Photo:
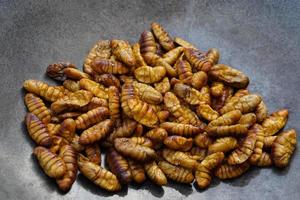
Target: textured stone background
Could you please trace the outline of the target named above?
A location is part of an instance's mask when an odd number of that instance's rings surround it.
[[[160,188],[150,183],[139,186],[131,186],[117,194],[110,194],[95,187],[80,174],[76,183],[68,194],[64,195],[58,192],[56,185],[43,174],[32,157],[31,152],[34,145],[29,139],[22,123],[25,112],[23,101],[22,81],[30,78],[50,81],[43,75],[47,65],[52,62],[68,60],[81,67],[84,58],[90,47],[99,39],[120,38],[135,42],[143,30],[148,29],[151,22],[156,21],[162,24],[169,31],[172,36],[180,36],[190,41],[200,48],[205,50],[211,47],[219,48],[221,52],[221,62],[235,67],[243,71],[251,77],[250,90],[262,94],[268,106],[270,111],[284,107],[290,109],[290,119],[286,128],[296,128],[299,132],[299,111],[300,107],[299,94],[300,72],[299,68],[300,42],[300,1],[217,1],[213,0],[201,1],[146,1],[130,0],[116,1],[80,0],[68,1],[0,0],[0,59],[1,73],[0,86],[1,109],[0,128],[0,199],[98,199],[102,197],[109,199],[115,199],[122,197],[129,199],[215,199],[300,199],[299,183],[300,179],[300,165],[299,150],[297,150],[289,167],[281,171],[274,169],[252,169],[242,177],[232,181],[220,182],[214,178],[212,186],[204,191],[200,191],[190,186],[182,185],[170,182],[167,187]]]

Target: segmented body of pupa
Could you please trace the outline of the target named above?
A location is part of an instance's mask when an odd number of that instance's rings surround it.
[[[110,86],[108,90],[108,104],[110,115],[110,117],[114,123],[115,122],[120,123],[120,103],[119,90],[114,86]]]
[[[169,80],[169,79],[170,78],[166,77],[164,78],[159,82],[158,83],[154,83],[154,88],[159,92],[162,94],[164,94],[169,91],[170,91],[171,87]]]
[[[149,84],[158,82],[166,75],[166,71],[165,67],[161,66],[149,67],[151,66],[142,66],[137,68],[136,68],[134,72],[135,78],[139,81],[144,83],[148,83]]]
[[[59,135],[64,138],[69,142],[73,142],[72,141],[75,136],[76,127],[76,123],[73,119],[69,118],[67,119],[66,119],[62,122],[60,127],[58,131],[58,135]]]
[[[184,51],[185,58],[191,63],[193,68],[198,71],[202,71],[207,72],[210,70],[213,65],[212,64],[208,58],[205,52],[202,52],[197,49],[191,48],[185,48]]]
[[[88,128],[94,124],[103,120],[109,115],[109,110],[105,107],[100,107],[93,109],[89,111],[88,112],[81,115],[75,120],[76,124],[76,128],[79,129],[84,129]]]
[[[191,171],[186,169],[182,167],[175,166],[165,161],[159,161],[158,165],[159,167],[168,178],[177,182],[182,183],[189,184],[194,181],[194,177]]]
[[[148,52],[155,53],[156,53],[157,49],[157,48],[154,36],[153,36],[152,32],[148,31],[144,31],[141,35],[139,43],[140,43],[140,50],[142,54],[144,54]]]
[[[174,42],[173,41],[169,35],[160,24],[154,22],[152,23],[151,24],[151,28],[155,36],[159,42],[162,47],[166,50],[168,51],[174,48],[175,48]]]
[[[285,126],[286,123],[288,118],[288,114],[289,114],[287,109],[282,109],[273,113],[265,119],[262,123],[262,125],[265,130],[265,134],[266,136],[270,136],[275,134],[281,129]]]
[[[104,99],[108,99],[108,95],[106,89],[105,91],[105,87],[100,84],[88,79],[87,79],[84,78],[79,81],[80,86],[82,89],[90,91],[91,93],[97,97]]]
[[[183,47],[177,47],[169,51],[163,55],[163,60],[169,64],[172,65],[176,62],[178,58],[182,53],[184,49]]]
[[[74,80],[79,80],[83,78],[91,79],[91,76],[88,74],[77,69],[73,68],[66,68],[62,71],[64,71],[64,73],[67,77],[68,78]]]
[[[170,149],[182,151],[187,151],[191,149],[193,144],[193,139],[191,138],[187,138],[180,136],[172,135],[174,136],[170,136],[164,139],[163,141],[166,147],[170,148]]]
[[[236,148],[238,143],[237,141],[238,140],[233,137],[225,137],[221,138],[218,138],[214,143],[209,146],[208,150],[208,154],[216,153],[217,152],[221,152],[225,153],[231,150]]]
[[[133,160],[131,160],[129,159],[128,161],[132,176],[132,179],[137,183],[141,183],[145,181],[146,179],[145,171],[142,165],[137,162]]]
[[[150,104],[160,104],[163,100],[163,98],[160,92],[159,92],[149,85],[137,82],[138,81],[134,81],[133,84],[134,87],[137,94],[141,99],[142,100]]]
[[[119,90],[121,87],[121,85],[119,80],[115,75],[111,74],[107,73],[109,74],[103,74],[99,75],[97,74],[93,75],[93,80],[98,83],[102,84],[107,87],[114,86],[118,88]]]
[[[112,41],[111,39],[111,45],[113,56],[114,54],[117,58],[119,60],[126,64],[126,65],[131,67],[135,66],[136,62],[136,60],[131,47],[129,43],[129,42],[122,40],[117,40],[113,39]]]
[[[145,61],[144,60],[144,59],[141,54],[140,45],[139,43],[135,43],[132,47],[134,58],[135,56],[136,62],[136,66],[145,66],[147,65]]]
[[[165,149],[167,148],[163,149],[162,154],[163,158],[167,161],[174,165],[183,167],[189,169],[194,169],[196,168],[198,164],[197,161],[187,154],[183,152],[179,151],[175,151],[170,149]]]
[[[90,145],[85,147],[85,152],[86,156],[89,160],[89,161],[101,166],[101,151],[99,145],[96,143]]]
[[[121,74],[126,74],[130,71],[129,70],[123,63],[116,61],[108,59],[97,59],[92,62],[91,66],[93,69],[95,71],[100,74],[105,74],[107,73],[120,75]]]
[[[240,176],[248,170],[250,166],[248,162],[244,162],[244,163],[236,165],[223,164],[216,168],[214,175],[220,179],[230,179],[235,178]]]
[[[167,183],[167,179],[165,175],[161,169],[159,167],[155,161],[151,161],[153,162],[146,163],[144,164],[144,168],[146,172],[148,177],[156,184],[160,186],[166,185]]]
[[[192,137],[199,133],[203,132],[203,129],[199,128],[201,127],[191,125],[189,124],[183,124],[172,122],[163,122],[165,123],[161,123],[160,126],[161,127],[168,131],[169,134],[178,135],[185,137]]]

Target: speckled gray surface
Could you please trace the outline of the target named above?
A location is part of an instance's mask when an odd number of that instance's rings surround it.
[[[123,198],[128,199],[216,199],[300,199],[300,165],[299,150],[297,150],[289,167],[281,171],[274,169],[252,169],[245,175],[233,181],[221,182],[214,180],[212,186],[204,191],[197,190],[193,187],[171,183],[167,187],[160,188],[150,183],[139,186],[131,186],[114,195],[97,188],[80,175],[70,192],[64,195],[58,192],[56,185],[43,174],[31,155],[33,144],[28,138],[22,124],[25,112],[22,97],[23,93],[21,89],[23,80],[31,78],[52,82],[43,76],[46,67],[51,62],[68,60],[80,66],[86,53],[97,39],[122,38],[132,42],[137,41],[141,32],[148,28],[152,21],[156,21],[164,25],[172,36],[180,36],[188,40],[205,50],[211,47],[218,47],[221,52],[221,62],[228,64],[242,70],[251,77],[250,90],[262,94],[271,112],[280,107],[290,108],[290,119],[286,128],[292,127],[300,130],[299,116],[300,102],[299,98],[300,54],[300,1],[238,1],[234,3],[230,1],[140,1],[136,0],[110,1],[100,1],[96,0],[84,1],[48,1],[0,0],[0,55],[1,77],[0,83],[1,113],[0,123],[1,127],[0,138],[0,199],[98,199],[102,198],[113,199]]]

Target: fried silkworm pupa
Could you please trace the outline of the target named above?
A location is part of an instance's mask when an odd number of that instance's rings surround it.
[[[210,105],[206,104],[200,104],[197,108],[196,113],[197,111],[197,114],[203,118],[208,121],[212,121],[218,118],[219,117],[219,113],[213,109]]]
[[[41,146],[49,147],[51,144],[52,143],[50,135],[48,130],[45,124],[35,115],[31,113],[27,113],[25,118],[25,122],[27,127],[28,132],[30,136],[35,142],[37,144]]]
[[[194,177],[191,171],[186,169],[182,167],[175,166],[165,161],[159,161],[158,165],[159,167],[167,177],[168,178],[175,181],[180,183],[189,184],[193,182],[194,178]]]
[[[80,71],[80,70],[73,68],[66,68],[63,70],[64,74],[68,77],[67,78],[74,80],[79,80],[83,78],[91,79],[91,76],[88,74]]]
[[[75,120],[76,124],[76,128],[81,130],[84,129],[88,128],[93,125],[105,119],[109,114],[109,110],[105,107],[100,107],[93,109],[89,111],[88,112],[81,115]]]
[[[124,137],[130,137],[133,133],[137,126],[137,122],[133,120],[129,119],[125,119],[121,125],[121,126],[118,127],[108,136],[107,141],[111,143],[113,143],[113,142],[115,138]]]
[[[258,124],[259,123],[260,123],[266,119],[268,115],[268,111],[267,107],[264,102],[263,99],[258,105],[255,111],[256,116]]]
[[[170,78],[167,77],[163,78],[160,82],[156,83],[154,83],[154,88],[162,94],[164,94],[169,91],[170,91],[171,87],[169,80],[169,79]]]
[[[212,177],[211,176],[211,171],[219,165],[223,161],[224,157],[224,153],[222,152],[216,152],[206,157],[197,167],[195,174],[196,182],[199,188],[203,189],[207,188],[210,185]]]
[[[268,167],[272,166],[273,162],[271,158],[271,155],[270,154],[266,152],[262,152],[262,154],[260,158],[254,163],[253,164],[250,159],[250,163],[255,166],[262,167]]]
[[[49,110],[45,105],[42,99],[41,99],[35,95],[31,93],[27,93],[24,98],[26,106],[27,106],[29,112],[30,112],[36,115],[44,124],[48,124],[49,123],[51,118],[51,114]]]
[[[80,134],[79,142],[81,145],[85,145],[92,144],[106,137],[111,130],[113,125],[113,124],[112,120],[108,119],[102,121],[95,125],[83,131],[81,135]]]
[[[145,137],[131,137],[130,140],[130,142],[133,142],[135,144],[151,148],[153,147],[153,142],[149,139]]]
[[[214,80],[223,82],[227,85],[240,89],[241,88],[246,88],[249,83],[249,79],[245,74],[240,71],[223,64],[217,64],[212,67],[211,68],[209,72],[209,76],[213,78]]]
[[[79,81],[80,86],[82,89],[90,91],[91,93],[97,97],[104,99],[108,99],[108,95],[106,91],[105,92],[105,87],[100,84],[88,79],[86,79],[84,78]]]
[[[43,170],[49,177],[54,178],[59,178],[63,176],[66,173],[67,169],[66,165],[62,158],[53,153],[48,149],[44,147],[38,146],[39,147],[35,147],[33,153],[35,155],[38,160],[40,165]]]
[[[134,143],[134,142],[127,138],[118,138],[114,139],[114,146],[117,151],[123,155],[132,159],[144,162],[152,160],[156,158],[157,156],[157,155],[154,150],[148,147]]]
[[[101,166],[101,151],[99,145],[97,143],[93,143],[95,144],[92,144],[88,146],[86,146],[85,151],[86,157],[87,157],[89,161]]]
[[[140,50],[141,48],[139,43],[135,43],[132,47],[134,58],[135,56],[136,61],[136,65],[139,66],[145,66],[147,65],[143,58],[141,54],[141,50]]]
[[[62,122],[59,130],[58,131],[58,135],[59,135],[64,138],[69,142],[72,142],[73,138],[75,137],[76,125],[75,121],[73,119],[69,118],[67,119],[66,119]]]
[[[203,96],[199,91],[187,85],[179,83],[178,83],[174,85],[174,93],[179,97],[183,99],[188,103],[192,105],[198,105],[202,103],[204,103],[209,104],[210,102],[205,98]]]
[[[133,181],[137,183],[141,183],[145,181],[146,179],[145,171],[142,165],[137,162],[133,160],[129,159],[128,162],[129,166],[132,176]]]
[[[176,63],[176,67],[179,78],[179,80],[186,84],[190,84],[193,76],[192,69],[189,63],[185,60],[178,60]]]
[[[108,90],[108,105],[110,114],[110,118],[111,118],[113,122],[117,122],[119,124],[121,119],[120,118],[120,107],[119,90],[114,86],[110,86]]]
[[[212,101],[212,108],[217,111],[220,112],[220,110],[225,104],[228,100],[229,99],[232,97],[233,93],[233,88],[228,86],[225,86],[224,90],[221,96],[217,98],[213,98]]]
[[[107,153],[106,155],[106,159],[110,170],[117,176],[121,183],[127,184],[131,182],[132,180],[132,176],[131,171],[129,167],[129,165],[126,159],[115,150],[112,148],[110,148]]]
[[[64,120],[68,118],[73,118],[71,119],[76,118],[82,114],[81,112],[66,112],[61,114],[60,114],[56,116],[59,120],[60,121]]]
[[[194,139],[194,142],[198,147],[203,148],[208,148],[213,142],[213,141],[208,135],[206,132],[198,134]]]
[[[168,132],[165,129],[161,128],[156,128],[152,129],[145,134],[145,137],[149,138],[150,140],[151,138],[151,142],[152,140],[155,146],[155,149],[159,148],[163,142],[168,136]]]
[[[81,145],[79,142],[80,137],[79,136],[75,134],[75,136],[70,143],[71,146],[75,148],[77,152],[81,152],[84,151],[85,147],[86,146]]]
[[[207,84],[208,77],[206,73],[202,71],[200,71],[195,73],[194,73],[191,80],[191,86],[194,87],[194,88],[199,90]]]
[[[98,107],[107,107],[108,109],[108,101],[105,99],[104,99],[97,97],[93,97],[88,105],[85,106],[80,109],[81,112],[87,112]]]
[[[169,51],[174,48],[175,48],[174,42],[173,41],[169,35],[161,25],[157,23],[153,22],[152,24],[151,22],[151,28],[155,36],[159,42],[162,47],[167,51]]]
[[[76,66],[70,63],[58,62],[59,63],[54,63],[49,65],[46,70],[46,74],[51,78],[58,81],[65,81],[67,77],[66,76],[63,70],[66,68],[75,68],[76,70]]]
[[[239,90],[235,92],[233,96],[232,96],[226,100],[226,104],[233,103],[234,103],[238,102],[241,97],[245,96],[250,94],[248,90],[246,89],[239,89]]]
[[[247,127],[250,127],[256,123],[256,115],[253,113],[249,113],[242,115],[239,121],[237,122],[240,124],[245,124],[249,126]]]
[[[172,122],[165,122],[160,124],[160,127],[164,128],[169,134],[173,135],[177,135],[185,137],[192,137],[198,134],[199,133],[203,132],[203,129],[197,126],[195,126],[188,124],[183,124]]]
[[[268,136],[264,137],[264,142],[263,140],[264,143],[263,148],[271,148],[273,144],[277,137],[278,136]]]
[[[65,139],[64,138],[59,136],[53,135],[52,137],[51,135],[52,143],[52,144],[49,149],[51,152],[57,154],[61,148],[62,146],[67,145],[70,143]]]
[[[147,175],[150,179],[152,181],[156,184],[160,186],[166,185],[167,183],[167,179],[165,175],[161,169],[159,167],[155,161],[151,161],[153,162],[146,163],[144,164],[144,168],[147,174]]]
[[[164,139],[163,143],[169,148],[175,150],[183,151],[187,151],[191,149],[193,144],[193,139],[191,138],[187,138],[180,136],[172,135],[174,136],[170,136]]]
[[[185,48],[191,48],[198,49],[190,43],[183,39],[179,37],[175,37],[174,40],[174,42],[180,46],[181,46]]]
[[[222,82],[214,82],[211,84],[210,91],[212,96],[216,97],[220,97],[222,94],[225,86],[224,85]]]
[[[275,140],[272,145],[271,153],[272,159],[273,160],[276,167],[280,167],[281,168],[286,167],[289,163],[291,157],[295,149],[295,148],[297,141],[296,136],[296,132],[294,129],[290,129],[279,134]]]
[[[223,164],[216,168],[214,175],[220,179],[224,180],[225,179],[230,179],[235,178],[240,176],[248,170],[250,166],[248,162],[244,162],[244,163],[236,165]]]
[[[218,63],[220,57],[220,53],[218,49],[214,48],[212,48],[208,50],[207,54],[207,58],[209,61],[210,62],[214,65]]]
[[[58,132],[61,126],[61,124],[59,124],[49,123],[48,125],[47,123],[47,128],[49,132],[49,134],[51,137],[58,134]]]
[[[212,64],[208,58],[205,52],[203,52],[197,49],[191,48],[186,48],[185,47],[184,52],[185,57],[196,71],[202,71],[207,72],[211,69],[213,65]]]
[[[157,112],[157,116],[159,119],[160,123],[163,123],[167,121],[170,115],[169,111],[166,110],[162,110],[162,111]]]
[[[155,53],[156,53],[157,49],[157,48],[154,36],[153,36],[152,32],[148,31],[145,31],[141,34],[139,42],[140,44],[140,50],[142,54],[144,54],[148,52]]]
[[[127,41],[121,40],[117,40],[113,39],[115,40],[111,40],[112,53],[116,56],[118,60],[122,61],[124,63],[128,66],[132,67],[136,65],[136,61],[135,57],[133,53],[133,51],[130,45]]]
[[[81,155],[79,155],[78,162],[78,166],[81,173],[95,184],[100,187],[108,191],[118,191],[122,188],[116,176],[111,172],[103,168],[102,167],[91,162],[85,157]]]
[[[255,134],[257,139],[256,140],[255,147],[252,154],[249,159],[249,163],[252,164],[258,162],[258,161],[262,155],[263,151],[264,139],[264,131],[262,126],[258,124],[254,124],[251,128],[248,133],[248,135],[251,134]]]
[[[142,100],[148,103],[153,104],[158,104],[162,102],[163,100],[163,98],[160,92],[159,92],[149,85],[137,82],[138,81],[133,81],[133,85],[136,90],[137,94],[141,99]]]
[[[134,131],[134,132],[133,136],[136,137],[142,137],[144,133],[144,128],[142,124],[138,123]]]
[[[248,131],[248,125],[246,124],[234,124],[236,125],[231,125],[213,126],[209,126],[209,124],[206,128],[206,130],[209,136],[216,137],[222,137],[229,136],[238,137],[247,135]]]
[[[262,123],[262,125],[265,130],[265,136],[270,136],[275,134],[281,129],[284,127],[287,121],[289,112],[288,111],[287,109],[282,109],[273,113],[265,119]]]
[[[97,59],[92,62],[91,66],[93,69],[95,71],[100,74],[107,74],[107,73],[119,75],[123,74],[127,74],[129,71],[129,69],[122,63],[117,61],[106,59]]]
[[[246,161],[252,154],[254,150],[257,138],[257,135],[252,133],[250,134],[249,134],[239,146],[239,147],[232,152],[228,157],[228,161],[227,159],[228,164],[233,165],[241,164],[242,163]]]
[[[33,93],[43,98],[48,101],[53,102],[62,97],[63,97],[64,94],[59,89],[49,85],[41,81],[35,80],[29,79],[31,80],[25,80],[23,84],[23,86],[28,92]]]
[[[236,138],[231,137],[222,137],[224,138],[219,138],[212,144],[208,147],[208,154],[216,153],[217,152],[221,152],[225,153],[231,150],[236,148],[238,143]]]
[[[163,158],[170,163],[176,165],[176,166],[180,166],[189,169],[194,169],[196,168],[198,164],[196,160],[191,156],[190,157],[188,153],[185,153],[180,151],[176,151],[169,149],[165,149],[167,148],[163,149],[162,154]]]
[[[77,152],[72,146],[68,145],[63,145],[60,150],[59,155],[65,163],[66,165],[66,172],[62,178],[58,179],[56,179],[56,181],[59,187],[62,191],[66,191],[70,190],[72,186],[76,179],[77,175],[78,168],[77,163],[77,158],[78,154]]]
[[[204,148],[200,148],[196,146],[195,146],[188,152],[192,157],[192,158],[198,161],[202,161],[206,156],[207,154],[207,150]]]
[[[153,83],[159,82],[166,74],[166,70],[165,67],[161,66],[149,67],[151,66],[141,66],[134,70],[134,74],[136,79],[141,82],[150,84]]]
[[[178,58],[182,53],[184,49],[183,47],[177,47],[169,51],[163,55],[163,60],[169,64],[172,65],[176,62]]]
[[[121,87],[121,86],[120,82],[118,78],[112,74],[105,74],[97,75],[99,74],[94,74],[93,76],[93,80],[98,83],[102,84],[107,87],[114,86],[118,88],[119,90]]]

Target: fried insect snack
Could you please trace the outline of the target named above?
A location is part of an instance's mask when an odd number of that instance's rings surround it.
[[[126,137],[130,137],[133,133],[137,126],[137,122],[133,120],[129,119],[125,119],[121,125],[122,126],[117,127],[107,138],[107,141],[111,143],[113,143],[113,142],[115,138]]]
[[[248,90],[246,89],[240,89],[233,94],[235,95],[233,95],[229,98],[226,100],[226,104],[229,103],[227,104],[231,103],[235,103],[238,102],[241,97],[245,96],[250,94]]]
[[[88,105],[85,106],[80,109],[81,112],[87,112],[98,107],[107,107],[108,109],[108,101],[105,99],[104,99],[97,97],[93,97]]]
[[[89,161],[101,166],[101,151],[99,146],[96,142],[95,144],[92,144],[88,146],[86,146],[85,151],[86,157],[87,157]]]
[[[25,122],[27,127],[28,132],[30,136],[37,145],[48,147],[51,145],[51,138],[48,130],[46,126],[37,116],[32,113],[27,113],[25,118]]]
[[[139,184],[140,183],[144,182],[146,179],[145,171],[142,165],[135,161],[134,160],[128,159],[128,162],[132,177],[133,181]]]
[[[185,152],[187,153],[194,159],[197,161],[202,161],[207,155],[207,149],[198,147],[199,146],[194,146],[189,152]]]
[[[202,130],[200,127],[187,124],[183,124],[172,122],[165,122],[160,124],[160,127],[164,128],[170,135],[177,135],[185,137],[192,137],[198,134],[199,133],[203,132],[203,128]]]
[[[152,140],[148,139],[150,138],[142,137],[131,137],[130,139],[130,143],[131,142],[135,144],[151,148],[153,147],[153,143]]]
[[[139,42],[140,44],[140,50],[142,54],[149,53],[147,52],[156,53],[157,49],[157,48],[154,36],[151,31],[145,31],[141,34]]]
[[[82,89],[90,91],[91,93],[97,97],[101,98],[106,99],[108,98],[107,91],[106,93],[105,87],[100,84],[88,79],[81,79],[79,82],[80,86]]]
[[[151,181],[152,181],[156,184],[160,186],[166,185],[167,183],[167,179],[165,175],[161,169],[160,168],[155,161],[151,161],[153,162],[146,163],[144,164],[144,168],[147,174],[147,175]]]
[[[210,105],[206,104],[200,104],[197,108],[196,113],[197,111],[198,116],[200,116],[206,120],[208,121],[212,121],[218,118],[219,117],[219,113],[212,108],[211,107]]]
[[[196,168],[199,163],[191,156],[189,156],[189,154],[179,151],[175,151],[170,149],[164,148],[162,151],[162,155],[165,160],[174,165],[183,167],[191,170]]]
[[[239,121],[237,122],[240,124],[245,124],[249,126],[247,127],[250,127],[255,124],[257,119],[255,114],[253,113],[248,113],[243,115],[242,115]]]
[[[220,179],[224,180],[225,179],[230,179],[235,178],[240,176],[248,170],[250,166],[248,162],[244,162],[244,163],[237,165],[235,165],[223,164],[216,169],[214,175]]]
[[[273,113],[265,119],[262,123],[262,125],[265,130],[265,134],[266,136],[270,136],[275,134],[281,129],[284,127],[287,121],[289,112],[288,111],[287,109],[282,109]]]
[[[134,80],[133,85],[136,90],[137,94],[140,98],[142,100],[150,104],[160,104],[163,100],[163,98],[160,92],[157,91],[157,90],[150,86],[146,84],[140,83]]]
[[[209,126],[209,124],[206,128],[206,130],[209,136],[216,137],[223,137],[228,136],[239,137],[247,135],[248,129],[248,125],[246,124],[234,124],[236,125],[231,125],[213,126]]]
[[[84,61],[83,71],[86,73],[91,75],[94,72],[91,66],[94,59],[106,59],[110,58],[111,54],[110,40],[100,40],[93,46],[87,55]]]
[[[99,74],[94,74],[93,76],[93,80],[98,83],[102,84],[107,87],[114,86],[118,88],[119,90],[121,87],[121,85],[119,80],[115,75],[111,74],[105,74],[97,75]]]
[[[227,85],[240,89],[241,88],[246,88],[249,83],[249,78],[243,73],[242,72],[230,67],[230,66],[222,64],[217,64],[212,67],[211,68],[209,72],[209,76],[213,78],[214,80],[223,82]]]
[[[225,87],[221,96],[217,98],[212,98],[212,108],[220,113],[220,109],[224,106],[227,101],[232,97],[233,93],[234,92],[232,87],[226,86]]]
[[[212,49],[209,49],[207,53],[207,57],[208,61],[212,63],[212,65],[214,65],[218,63],[220,57],[220,53],[218,49],[214,48],[210,48]]]
[[[68,90],[72,92],[76,92],[76,91],[80,90],[80,86],[78,81],[75,81],[70,79],[66,79],[63,83],[63,86]]]
[[[278,136],[265,136],[264,139],[263,143],[264,143],[263,147],[266,148],[271,148],[273,144],[277,137]]]
[[[78,168],[77,163],[77,158],[78,154],[77,152],[72,146],[68,145],[63,145],[60,150],[59,155],[65,163],[66,167],[66,172],[62,178],[58,179],[56,179],[56,181],[59,187],[62,191],[66,191],[70,190],[72,186],[76,179],[77,175]]]
[[[103,168],[102,167],[91,162],[85,157],[81,155],[79,155],[78,162],[78,166],[81,173],[95,184],[100,187],[108,191],[118,191],[122,188],[116,176],[111,172]]]
[[[43,98],[48,101],[53,102],[62,97],[63,97],[63,92],[60,91],[60,90],[41,81],[29,79],[24,81],[23,86],[28,92],[33,93]]]
[[[176,64],[177,74],[178,72],[179,79],[182,83],[189,84],[192,82],[193,72],[192,74],[192,69],[189,63],[185,60],[178,60]]]
[[[72,141],[75,136],[76,127],[76,123],[73,119],[69,118],[67,119],[66,119],[62,122],[59,130],[58,131],[58,135],[59,135],[64,138],[69,142],[73,142]]]
[[[58,124],[51,123],[47,124],[47,128],[49,132],[49,134],[51,137],[58,134],[58,130],[60,129],[61,125],[62,124]]]
[[[136,66],[145,66],[147,65],[142,56],[141,52],[141,48],[139,43],[135,43],[132,47],[133,54],[135,58],[136,62]]]
[[[233,137],[222,137],[224,138],[219,138],[214,141],[215,142],[210,145],[209,144],[208,150],[208,154],[212,154],[217,152],[221,152],[225,153],[230,151],[238,146],[238,140]]]
[[[62,146],[67,145],[70,143],[65,139],[62,137],[55,135],[53,135],[52,137],[51,135],[52,143],[49,149],[51,152],[57,154],[62,147]]]
[[[81,145],[85,145],[92,144],[106,137],[111,130],[113,124],[112,120],[108,119],[105,120],[83,131],[81,135],[80,136],[79,142]]]
[[[255,112],[258,124],[259,123],[260,123],[266,119],[268,115],[268,111],[267,107],[264,102],[263,99],[258,105]]]
[[[76,70],[76,66],[68,62],[57,62],[59,63],[54,63],[49,65],[46,70],[46,74],[51,78],[58,81],[65,81],[67,77],[65,73],[64,74],[64,69],[67,68],[75,68]]]
[[[108,59],[95,59],[91,64],[92,69],[96,72],[100,74],[105,74],[107,73],[119,75],[123,74],[127,74],[129,71],[129,70],[123,63],[116,61]]]
[[[174,93],[179,97],[183,99],[188,103],[192,105],[196,105],[203,104],[203,103],[208,104],[210,103],[208,99],[197,90],[187,85],[179,83],[178,83],[174,85]]]
[[[66,165],[62,158],[53,153],[48,149],[44,147],[40,146],[36,147],[35,146],[33,153],[36,157],[39,162],[40,165],[44,172],[50,177],[54,178],[58,178],[62,177],[66,173],[67,169]]]
[[[164,94],[169,91],[170,91],[171,87],[168,77],[163,78],[160,82],[156,83],[154,83],[154,88],[159,92],[162,94]]]
[[[260,158],[254,163],[253,163],[250,161],[251,164],[255,166],[262,167],[269,167],[273,165],[273,160],[272,162],[271,156],[270,154],[266,152],[262,152],[262,154]]]
[[[198,147],[203,148],[208,148],[213,142],[213,141],[208,135],[206,132],[198,134],[194,139],[194,142]]]
[[[206,73],[202,71],[200,71],[195,73],[194,73],[191,80],[191,86],[194,87],[194,88],[199,90],[207,84],[208,77]]]
[[[186,48],[185,47],[184,52],[185,57],[196,71],[201,71],[208,72],[212,68],[212,64],[208,58],[205,52],[203,52],[197,49],[191,48]]]
[[[185,48],[191,48],[198,49],[190,43],[183,39],[179,37],[175,37],[174,40],[175,43]]]
[[[169,51],[163,55],[163,60],[169,64],[172,65],[176,62],[178,58],[182,53],[184,49],[183,47],[177,47]]]
[[[88,112],[81,115],[75,120],[76,124],[76,128],[81,130],[84,129],[88,128],[93,125],[103,120],[108,117],[109,113],[109,110],[105,107],[99,107],[94,109],[93,109],[89,111]]]
[[[262,155],[263,151],[264,141],[264,130],[262,126],[258,124],[256,124],[252,126],[248,133],[249,134],[255,134],[257,139],[256,140],[255,147],[253,153],[250,157],[249,159],[249,163],[252,164],[258,162],[258,161]]]
[[[121,117],[120,112],[120,99],[119,90],[114,86],[110,86],[108,90],[108,104],[110,115],[111,120],[116,123],[119,124],[121,119],[119,118]]]
[[[80,70],[73,68],[66,68],[63,70],[64,74],[68,77],[67,78],[74,80],[79,80],[83,78],[91,79],[91,76],[88,74],[80,71]]]
[[[145,134],[145,138],[146,137],[150,139],[155,143],[161,143],[168,137],[168,133],[165,129],[161,128],[154,128],[152,129]]]
[[[180,183],[189,184],[193,182],[194,178],[194,177],[191,171],[186,169],[182,167],[175,166],[165,161],[159,161],[158,165],[159,167],[163,172],[166,176],[168,178],[172,180]]]
[[[193,143],[193,139],[191,138],[186,138],[181,136],[173,135],[174,136],[170,136],[164,139],[163,143],[164,143],[166,147],[174,150],[185,151],[189,151],[192,147]]]
[[[59,113],[66,110],[77,110],[86,105],[90,102],[93,96],[93,95],[91,92],[83,90],[80,90],[73,93],[68,94],[70,95],[65,95],[64,97],[59,99],[51,104],[51,110],[55,113]]]
[[[224,153],[222,152],[217,152],[208,156],[198,165],[196,170],[195,175],[196,182],[199,188],[204,189],[208,187],[210,185],[212,177],[211,176],[211,171],[219,165],[220,165],[224,158]]]
[[[151,22],[151,28],[156,38],[160,44],[166,51],[170,51],[170,50],[175,48],[174,42],[173,41],[169,35],[161,25],[157,23],[153,22],[152,24]]]
[[[31,93],[27,93],[24,98],[26,106],[27,106],[29,112],[30,112],[37,116],[44,124],[48,124],[49,123],[51,118],[51,114],[49,110],[45,105],[42,99],[41,99],[37,96],[36,95]]]
[[[221,82],[214,82],[211,84],[210,91],[212,96],[216,97],[220,97],[222,94],[224,90],[224,86],[225,87],[223,83]]]
[[[85,146],[81,145],[79,142],[80,137],[77,135],[76,134],[70,143],[71,146],[75,148],[77,152],[81,152],[85,150]]]
[[[284,131],[279,134],[275,140],[272,145],[271,153],[272,159],[276,167],[280,167],[281,168],[286,167],[289,163],[291,157],[295,149],[295,147],[297,142],[296,135],[296,131],[293,129],[289,129],[291,130]]]
[[[60,121],[62,121],[68,118],[76,118],[83,113],[79,112],[66,112],[61,114],[60,114],[56,116]]]
[[[250,133],[239,146],[239,147],[232,152],[228,157],[228,161],[227,159],[228,164],[233,165],[241,164],[247,160],[252,154],[254,150],[257,138],[257,135],[252,133]]]
[[[111,40],[111,46],[113,55],[115,55],[117,59],[121,61],[126,64],[126,65],[131,67],[135,66],[136,62],[135,55],[134,57],[133,51],[130,45],[127,41],[121,40]]]
[[[127,160],[114,149],[112,148],[110,148],[107,153],[106,155],[106,159],[110,170],[117,176],[121,183],[127,184],[132,181],[132,176],[131,171],[128,164]]]
[[[141,66],[134,70],[134,74],[136,79],[141,82],[150,84],[152,83],[156,83],[160,81],[166,75],[166,71],[165,67],[161,66],[149,67],[151,66]]]
[[[156,158],[157,156],[157,155],[154,150],[148,147],[134,143],[134,142],[127,138],[115,138],[114,141],[114,146],[117,151],[123,155],[132,159],[144,162],[152,160]]]

